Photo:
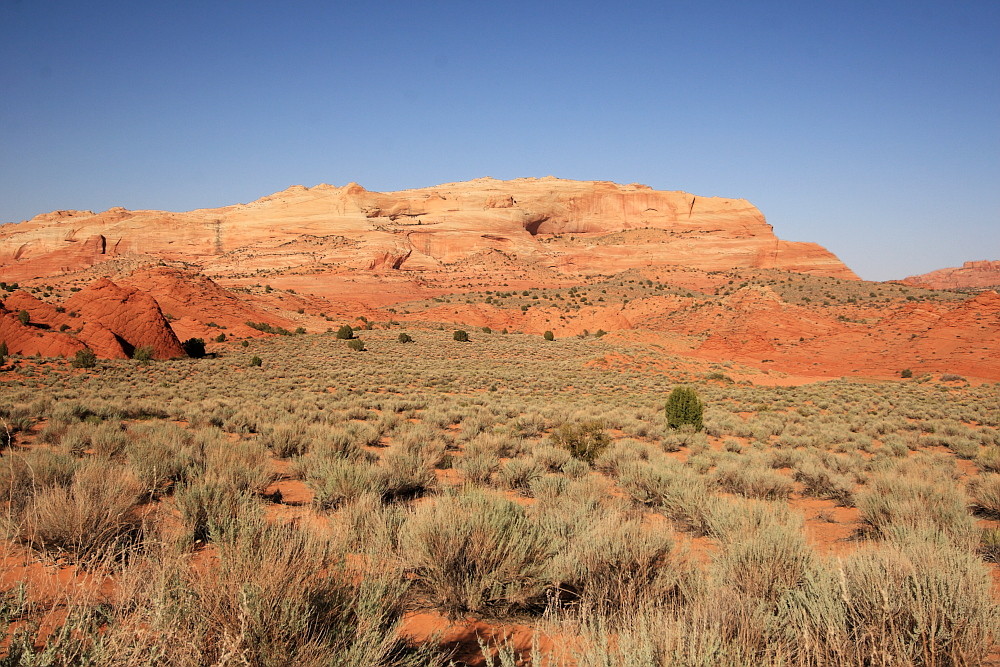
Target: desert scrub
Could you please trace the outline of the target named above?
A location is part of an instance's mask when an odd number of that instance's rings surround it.
[[[32,449],[21,453],[7,453],[0,461],[0,502],[7,502],[5,527],[8,533],[17,530],[20,517],[24,510],[33,500],[34,496],[41,491],[58,486],[65,487],[71,485],[76,470],[80,464],[79,460],[65,453],[43,449]]]
[[[436,488],[437,480],[435,469],[444,459],[444,443],[426,443],[418,449],[399,444],[392,446],[381,461],[381,472],[385,487],[384,494],[387,500],[395,499],[404,500],[418,497]]]
[[[766,468],[759,463],[755,464],[745,459],[720,462],[711,476],[713,482],[722,490],[752,498],[772,500],[784,499],[788,497],[793,489],[792,480],[780,473]]]
[[[230,487],[236,491],[262,494],[275,478],[267,450],[260,442],[252,441],[229,442],[221,429],[201,429],[193,433],[191,452],[191,463],[188,474],[192,478],[215,482],[224,487]]]
[[[140,540],[143,530],[143,522],[137,511],[143,489],[140,483],[127,468],[105,461],[94,461],[81,464],[73,473],[72,481],[68,484],[56,484],[37,491],[22,510],[17,525],[13,526],[16,539],[47,555],[64,555],[77,562],[93,562],[102,558],[116,558],[124,555],[130,547]]]
[[[892,664],[933,665],[981,665],[993,645],[1000,622],[997,605],[992,596],[988,572],[976,557],[939,539],[924,537],[916,540],[865,547],[840,562],[809,568],[800,595],[788,598],[780,617],[789,642],[798,642],[797,652],[818,664]]]
[[[805,458],[797,463],[793,479],[803,484],[803,495],[832,500],[840,506],[848,507],[854,505],[854,491],[856,484],[853,478],[849,475],[838,473],[828,468],[815,458]]]
[[[713,505],[718,499],[712,494],[704,477],[678,464],[664,461],[656,464],[637,463],[626,466],[621,470],[618,481],[622,489],[635,501],[657,509],[686,529],[705,535],[711,532],[709,514]]]
[[[488,484],[494,475],[500,470],[501,460],[492,449],[482,449],[469,446],[463,456],[455,461],[454,468],[460,471],[468,482],[483,485]]]
[[[534,459],[526,458],[517,458],[510,460],[503,464],[497,475],[498,480],[504,488],[524,492],[530,492],[530,486],[533,481],[541,477],[545,471]]]
[[[131,429],[133,435],[125,449],[125,457],[131,470],[141,485],[147,498],[152,499],[167,491],[171,484],[183,481],[189,473],[192,463],[190,445],[173,442],[168,438],[155,438],[159,425],[139,425]],[[175,427],[171,423],[164,426]]]
[[[334,509],[367,493],[375,494],[381,497],[385,495],[388,487],[386,477],[382,468],[366,462],[336,457],[306,457],[295,462],[299,473],[314,495],[314,505],[321,510]]]
[[[1000,446],[995,445],[986,448],[982,450],[975,460],[977,466],[984,472],[989,472],[1000,473]]]
[[[604,423],[600,421],[587,421],[581,422],[564,424],[553,430],[550,435],[550,439],[554,445],[565,449],[575,458],[591,463],[609,446],[610,440],[606,432]]]
[[[180,515],[183,532],[178,538],[177,543],[187,548],[193,544],[217,540],[236,523],[262,512],[262,507],[257,498],[245,491],[241,491],[214,480],[196,480],[179,486],[173,495],[173,502]]]
[[[551,563],[557,604],[579,606],[583,615],[597,613],[615,617],[649,603],[664,604],[681,596],[681,580],[684,574],[683,562],[674,555],[674,541],[669,532],[649,529],[637,517],[630,518],[617,512],[606,512],[578,527]]]
[[[418,587],[430,602],[450,615],[527,607],[540,603],[545,587],[544,573],[552,554],[551,545],[537,525],[530,520],[519,506],[496,495],[474,491],[465,491],[455,495],[442,496],[435,502],[418,506],[400,532],[400,551],[415,579]]]
[[[318,667],[322,665],[404,667],[441,663],[430,649],[411,649],[397,636],[407,584],[395,568],[364,572],[362,576],[345,568],[343,555],[330,541],[294,524],[270,524],[259,517],[246,519],[217,544],[218,562],[202,567],[191,567],[184,558],[167,552],[127,570],[121,577],[120,594],[105,612],[109,622],[96,648],[95,664],[122,666],[139,664],[180,665],[222,664],[234,660],[237,664],[271,666],[292,664]]]
[[[538,465],[548,472],[558,472],[568,462],[573,459],[572,455],[565,449],[548,444],[543,441],[532,449],[532,457]]]
[[[969,483],[969,491],[978,509],[992,518],[1000,518],[1000,474],[989,473],[984,474]]]
[[[755,604],[762,603],[773,606],[786,594],[800,585],[811,562],[813,555],[800,528],[785,524],[768,522],[745,531],[733,532],[730,539],[723,542],[723,549],[715,561],[719,580],[725,582],[739,599]]]
[[[872,478],[856,496],[861,521],[872,535],[888,539],[901,531],[930,529],[939,531],[957,544],[968,547],[978,540],[972,518],[967,509],[967,500],[961,489],[951,482],[931,482],[912,475],[885,474]]]

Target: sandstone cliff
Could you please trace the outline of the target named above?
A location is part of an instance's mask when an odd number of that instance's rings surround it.
[[[962,267],[941,269],[924,274],[905,278],[901,282],[911,285],[927,287],[933,289],[964,289],[971,288],[976,289],[1000,287],[1000,261],[983,261],[966,261]]]
[[[122,255],[139,254],[192,264],[211,276],[255,275],[264,272],[333,273],[345,271],[438,271],[462,261],[474,270],[479,259],[493,252],[567,275],[611,274],[631,268],[670,265],[712,270],[739,268],[770,268],[855,279],[855,275],[832,254],[816,244],[784,241],[776,237],[761,212],[745,200],[697,196],[681,192],[651,190],[648,186],[564,180],[550,177],[503,181],[487,178],[420,189],[386,193],[371,192],[358,185],[293,187],[247,204],[179,213],[114,209],[96,214],[90,211],[62,211],[38,216],[20,224],[0,226],[0,276],[14,280],[63,274]]]

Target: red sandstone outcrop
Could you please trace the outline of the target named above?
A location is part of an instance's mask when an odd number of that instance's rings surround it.
[[[18,318],[18,311],[12,311],[0,306],[0,342],[6,343],[9,353],[30,356],[35,354],[45,357],[68,357],[85,348],[84,344],[70,335],[53,330],[43,323],[30,320],[26,326]]]
[[[74,312],[91,327],[81,332],[81,338],[85,339],[98,356],[117,357],[123,353],[129,353],[142,346],[153,347],[153,356],[158,359],[182,357],[186,356],[177,338],[164,317],[157,302],[148,294],[131,287],[121,287],[105,277],[78,292],[64,302],[63,306],[67,312]],[[117,342],[118,353],[101,327],[111,333]]]
[[[62,211],[0,228],[0,277],[20,279],[66,273],[128,252],[194,264],[213,276],[247,275],[255,272],[293,270],[321,275],[344,270],[387,271],[435,271],[493,250],[568,274],[615,273],[629,268],[673,265],[715,270],[745,267],[773,268],[855,279],[855,275],[833,255],[818,245],[778,240],[760,212],[746,200],[696,196],[681,192],[655,191],[646,186],[564,180],[549,177],[501,181],[489,178],[392,193],[370,192],[358,185],[293,187],[247,204],[179,213],[114,209],[97,214],[87,211]]]
[[[962,267],[941,269],[920,275],[908,277],[899,282],[910,285],[926,287],[932,289],[945,289],[990,288],[1000,286],[1000,261],[991,261],[984,260],[965,262]]]
[[[251,303],[247,295],[238,296],[232,292],[221,287],[206,276],[169,267],[157,267],[137,271],[117,279],[119,285],[128,286],[149,294],[158,304],[163,313],[169,313],[173,320],[170,325],[182,340],[192,337],[215,337],[223,327],[228,337],[260,336],[261,332],[246,325],[247,321],[260,322],[292,330],[298,325],[290,319],[270,312]]]

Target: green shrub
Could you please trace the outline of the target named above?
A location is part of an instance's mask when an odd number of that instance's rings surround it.
[[[908,368],[904,369],[900,372],[900,377],[903,378],[911,378],[913,377],[913,373],[911,369]]]
[[[463,330],[456,330],[453,334],[453,340],[461,342],[469,342],[469,336],[467,332]]]
[[[258,367],[262,366],[262,360],[260,356],[254,355],[251,359],[249,363],[250,367],[254,367],[254,366]]]
[[[346,324],[339,327],[336,334],[336,338],[342,340],[350,340],[354,338],[354,329],[349,325]]]
[[[182,346],[186,354],[191,358],[203,358],[206,353],[204,340],[200,338],[190,338],[183,342]]]
[[[27,326],[30,322],[30,315],[28,311],[21,309],[17,314],[17,318],[19,322],[23,325]]]
[[[400,332],[397,338],[398,342],[404,344],[413,342],[413,339],[408,333]]]
[[[543,336],[544,340],[549,341],[553,341],[554,339],[554,335],[552,331],[548,330],[544,332]]]
[[[148,364],[154,357],[154,347],[147,345],[136,347],[131,358],[143,364]]]
[[[226,341],[227,337],[225,333],[223,332],[216,336],[214,340],[218,343],[222,343]]]
[[[665,408],[668,428],[679,429],[685,425],[692,425],[696,431],[701,431],[703,427],[703,405],[697,393],[693,388],[681,386],[674,389],[668,398]]]
[[[563,424],[552,432],[550,439],[553,444],[566,450],[574,457],[592,464],[610,444],[610,440],[605,430],[604,422],[596,421]]]
[[[353,338],[347,341],[347,345],[350,349],[356,351],[356,352],[365,351],[366,347],[364,341],[358,338]]]
[[[71,363],[74,368],[93,368],[96,366],[97,358],[95,353],[88,348],[77,351],[72,362]]]

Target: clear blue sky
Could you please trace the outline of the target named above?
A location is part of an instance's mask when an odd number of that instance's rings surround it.
[[[0,221],[17,221],[55,209],[155,208],[185,210],[249,201],[294,184],[358,182],[372,190],[393,190],[482,177],[546,176],[646,183],[654,188],[749,199],[762,210],[781,238],[823,243],[866,279],[891,279],[976,259],[1000,259],[1000,3],[993,1],[739,2],[448,2],[188,1],[152,2],[0,0]]]

